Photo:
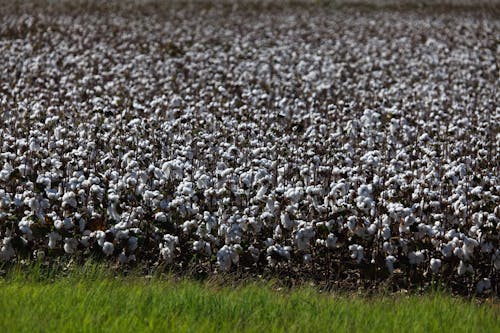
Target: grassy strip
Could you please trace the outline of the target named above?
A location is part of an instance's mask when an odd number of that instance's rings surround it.
[[[274,290],[271,284],[253,283],[233,288],[191,281],[174,281],[164,278],[114,277],[101,268],[92,265],[64,276],[52,275],[44,276],[37,270],[28,273],[12,272],[0,280],[0,332],[188,332],[499,332],[500,323],[498,302],[494,301],[482,305],[438,293],[421,296],[389,296],[365,297],[342,295],[322,294],[311,288],[304,287],[285,292]]]

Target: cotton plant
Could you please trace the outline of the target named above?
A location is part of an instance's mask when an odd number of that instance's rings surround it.
[[[433,16],[423,21],[411,13],[402,27],[400,19],[381,12],[348,14],[341,11],[324,13],[306,12],[306,19],[272,12],[257,17],[235,14],[227,18],[227,28],[215,30],[211,41],[196,27],[216,24],[206,17],[194,17],[183,9],[171,14],[182,21],[173,33],[157,18],[132,17],[128,34],[104,40],[100,31],[110,30],[109,16],[75,15],[76,26],[59,16],[37,15],[39,23],[64,28],[44,32],[61,46],[55,50],[41,41],[35,49],[26,38],[7,39],[0,47],[6,65],[24,59],[18,71],[4,70],[0,75],[11,93],[0,101],[3,108],[0,147],[0,261],[16,262],[43,252],[47,261],[61,256],[87,258],[92,254],[125,265],[162,263],[178,268],[193,265],[212,272],[231,271],[242,268],[257,272],[288,270],[325,276],[334,269],[356,269],[362,277],[372,268],[394,274],[396,269],[413,274],[408,279],[429,281],[433,275],[477,285],[479,294],[494,288],[500,264],[498,244],[500,188],[496,157],[499,145],[495,58],[486,38],[477,40],[479,26],[494,27],[480,32],[491,37],[498,23],[482,17],[483,26],[457,20],[453,15]],[[7,11],[0,31],[22,31],[22,19]],[[446,41],[462,45],[468,56],[468,62],[456,61],[456,52],[442,48]],[[374,31],[383,37],[403,32],[417,43],[402,43],[400,39],[365,38]],[[351,34],[342,34],[334,27],[338,25],[355,28]],[[264,35],[274,41],[266,47],[260,47]],[[318,44],[308,36],[314,35],[324,42]],[[242,32],[248,38],[235,44]],[[224,41],[229,47],[220,48],[217,41]],[[438,59],[445,64],[434,71]],[[449,30],[450,23],[462,29]],[[34,39],[43,32],[33,31]],[[382,22],[374,28],[369,22]]]

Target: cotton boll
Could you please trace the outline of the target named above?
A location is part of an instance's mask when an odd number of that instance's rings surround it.
[[[13,249],[12,242],[12,238],[10,237],[4,237],[2,241],[1,243],[0,241],[0,261],[9,261],[15,254],[14,247]]]
[[[195,241],[193,244],[193,250],[197,252],[200,252],[206,255],[210,255],[211,253],[211,248],[210,243],[209,243],[205,241],[201,240],[199,241]]]
[[[128,239],[127,244],[128,249],[130,252],[134,252],[137,249],[138,245],[138,238],[136,236],[132,236]]]
[[[160,253],[161,257],[168,263],[172,263],[174,256],[175,247],[179,242],[178,236],[174,236],[169,234],[165,234],[163,238],[164,242],[159,245]]]
[[[72,238],[65,238],[64,241],[64,251],[68,254],[73,254],[76,250],[78,245],[78,241],[76,239]]]
[[[351,257],[352,259],[356,259],[359,264],[363,259],[364,257],[364,249],[361,245],[355,244],[353,244],[348,247],[351,252]]]
[[[295,244],[296,244],[299,251],[301,251],[305,250],[309,247],[309,243],[311,239],[315,236],[315,232],[313,228],[311,226],[307,226],[302,228],[297,231],[294,237]]]
[[[32,237],[32,231],[30,228],[32,222],[29,218],[31,217],[29,216],[26,217],[26,216],[21,219],[22,220],[18,223],[18,227],[21,232],[29,239],[33,238]]]
[[[62,240],[62,238],[60,234],[56,232],[52,231],[48,236],[49,239],[48,246],[51,249],[55,249],[58,241]]]
[[[336,244],[338,239],[334,234],[330,233],[327,238],[326,240],[326,244],[324,245],[330,249],[334,249],[336,248]]]
[[[89,236],[84,236],[86,235],[82,236],[80,240],[80,245],[81,243],[84,247],[88,247],[89,246],[89,242],[90,238]]]
[[[386,257],[385,262],[387,268],[390,274],[392,274],[394,270],[394,263],[396,262],[396,258],[394,256],[390,255]]]
[[[167,217],[165,213],[163,212],[159,212],[157,213],[156,213],[154,217],[157,222],[163,223],[167,222]]]
[[[425,258],[424,251],[413,251],[408,254],[408,257],[410,264],[414,265],[418,265],[423,262]]]
[[[128,259],[126,253],[122,251],[119,255],[118,258],[118,262],[123,265],[124,263],[125,265],[128,261]]]
[[[460,259],[463,259],[464,257],[464,252],[462,248],[461,247],[457,247],[453,250],[453,254]]]
[[[378,228],[376,224],[372,223],[372,225],[371,223],[367,230],[370,235],[374,235],[377,232]]]
[[[436,274],[438,273],[441,267],[442,263],[440,259],[432,258],[431,257],[430,263],[430,267],[433,273]]]
[[[480,294],[490,289],[491,287],[491,280],[488,278],[484,278],[480,280],[479,280],[476,286],[476,291],[479,295]]]
[[[99,230],[95,232],[90,235],[96,238],[99,246],[103,247],[105,240],[106,235],[103,231]]]
[[[443,245],[441,249],[441,252],[445,258],[446,258],[450,257],[453,253],[454,248],[452,243],[448,243],[444,245]]]
[[[467,273],[468,272],[473,272],[473,269],[471,265],[470,264],[466,264],[463,260],[461,260],[457,269],[458,275],[461,276]]]
[[[285,229],[289,230],[293,228],[294,224],[295,224],[293,220],[292,221],[287,213],[282,213],[280,218],[281,222],[281,223]]]
[[[70,191],[64,194],[62,198],[62,203],[63,207],[67,207],[68,206],[74,208],[78,207],[77,206],[76,196],[74,192]]]
[[[232,249],[229,246],[225,245],[217,252],[217,264],[222,271],[227,271],[230,269],[232,261],[231,256]]]
[[[114,252],[114,247],[113,243],[105,241],[103,244],[102,249],[103,253],[107,256],[111,256]]]

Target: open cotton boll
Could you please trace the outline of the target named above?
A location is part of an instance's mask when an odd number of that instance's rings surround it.
[[[164,242],[159,245],[160,250],[160,254],[164,260],[168,263],[172,263],[174,255],[175,247],[179,242],[178,236],[174,236],[170,234],[165,234],[163,238]]]
[[[68,206],[74,208],[78,207],[77,206],[77,202],[75,193],[71,191],[65,192],[62,198],[62,203],[63,207]]]
[[[114,252],[114,247],[113,243],[106,241],[103,244],[102,249],[103,253],[107,256],[111,256]]]
[[[118,258],[118,262],[123,265],[124,264],[128,263],[128,258],[125,252],[123,251],[119,254]]]
[[[54,231],[48,235],[49,240],[48,245],[48,247],[51,249],[55,249],[57,245],[57,242],[62,240],[62,238],[60,234]]]
[[[72,238],[65,238],[64,241],[64,246],[63,246],[65,253],[69,254],[73,254],[76,250],[78,245],[78,241],[76,239]]]
[[[227,245],[224,245],[217,253],[217,264],[222,271],[227,271],[231,268],[232,260],[232,254],[233,250]]]
[[[418,265],[424,261],[425,260],[425,256],[424,252],[426,251],[413,251],[408,254],[408,257],[410,264],[414,265]]]
[[[292,229],[295,224],[295,221],[292,220],[287,213],[282,213],[280,217],[281,224],[282,224],[284,228],[288,230]]]
[[[315,235],[316,234],[312,226],[305,226],[297,231],[294,238],[295,244],[296,244],[299,251],[301,251],[306,250],[309,246],[310,241]]]
[[[334,249],[336,248],[336,244],[338,239],[334,234],[330,233],[327,238],[326,241],[325,245],[330,249]]]
[[[483,278],[479,280],[476,285],[476,291],[479,295],[480,294],[490,289],[491,289],[491,280],[488,278]]]
[[[394,256],[390,255],[386,257],[385,262],[387,268],[390,274],[392,274],[394,270],[394,263],[396,262],[396,258]]]
[[[2,240],[0,248],[0,261],[9,261],[15,254],[14,247],[13,249],[12,242],[12,238],[10,237],[4,237]]]
[[[431,258],[430,262],[430,266],[431,270],[434,274],[437,274],[439,271],[441,267],[442,263],[440,259],[435,258]]]
[[[131,236],[127,241],[127,245],[128,249],[130,252],[134,252],[137,249],[138,245],[138,238],[135,236]]]
[[[459,276],[461,276],[469,272],[470,273],[474,272],[473,271],[473,267],[469,264],[465,263],[463,260],[461,260],[458,266],[457,271]]]
[[[351,252],[351,258],[356,260],[359,264],[364,258],[364,250],[363,246],[357,244],[353,244],[348,247]]]

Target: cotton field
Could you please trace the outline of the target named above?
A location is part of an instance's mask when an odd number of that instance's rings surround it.
[[[304,3],[244,6],[233,3],[103,3],[95,1],[89,5],[74,4],[13,3],[0,10],[0,261],[8,263],[70,259],[80,262],[94,257],[125,266],[155,267],[206,274],[233,273],[325,281],[330,286],[364,286],[387,283],[397,288],[408,288],[439,280],[455,290],[498,294],[500,262],[499,234],[500,226],[500,93],[499,86],[500,22],[497,12],[478,9],[382,9],[344,6],[338,8]]]

